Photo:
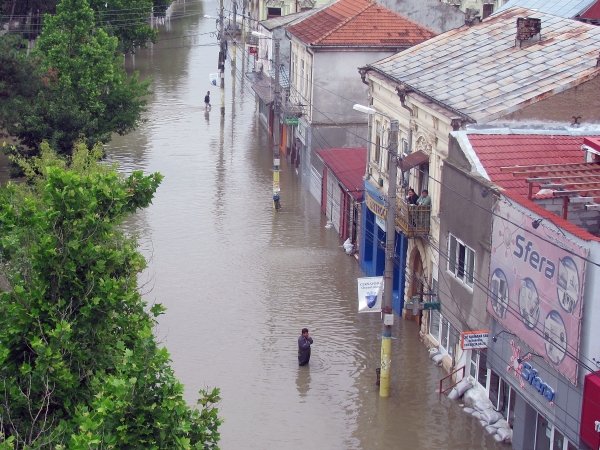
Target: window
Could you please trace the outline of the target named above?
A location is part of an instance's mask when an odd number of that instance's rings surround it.
[[[409,147],[408,142],[407,140],[403,138],[402,141],[402,151],[404,156],[407,156],[409,153]]]
[[[267,8],[267,18],[277,17],[281,16],[281,8]]]
[[[474,280],[474,270],[475,254],[474,250],[467,246],[451,234],[449,234],[448,247],[448,271],[456,278],[463,283],[471,287],[473,286]]]
[[[488,17],[493,13],[493,9],[494,5],[492,4],[484,4],[483,7],[482,15],[482,19],[484,19]]]
[[[486,349],[480,350],[471,350],[471,354],[469,362],[469,374],[485,389],[487,388],[487,384]]]
[[[381,124],[378,122],[376,122],[376,130],[375,145],[374,162],[378,165],[380,164],[381,142]]]
[[[439,311],[435,310],[431,310],[429,314],[429,334],[439,343],[440,320],[441,319]]]
[[[303,97],[304,96],[305,92],[305,67],[304,60],[301,60],[300,69],[300,78],[301,76],[300,83],[300,93]]]
[[[441,337],[440,344],[443,348],[447,350],[448,348],[448,334],[450,326],[450,324],[442,315],[442,324]]]

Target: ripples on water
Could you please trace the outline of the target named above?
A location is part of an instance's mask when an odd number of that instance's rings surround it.
[[[219,386],[222,391],[222,449],[475,449],[494,448],[493,442],[475,421],[463,414],[457,404],[437,397],[436,391],[442,371],[427,359],[427,351],[419,341],[416,323],[397,320],[394,331],[391,399],[379,399],[374,370],[379,365],[381,324],[378,314],[356,314],[356,278],[362,276],[356,260],[343,252],[335,230],[326,228],[318,205],[300,186],[294,168],[284,165],[281,177],[283,210],[276,214],[271,207],[272,157],[267,135],[257,124],[257,107],[249,84],[238,79],[233,93],[230,72],[226,70],[226,117],[220,121],[218,89],[208,83],[208,73],[216,71],[217,47],[192,47],[162,51],[160,42],[152,51],[139,51],[134,62],[142,77],[153,75],[153,95],[149,100],[148,122],[135,132],[123,137],[116,136],[107,149],[110,158],[119,162],[124,173],[137,169],[166,175],[151,207],[131,219],[126,225],[130,231],[139,233],[142,252],[149,258],[149,268],[142,276],[146,301],[163,303],[169,310],[161,318],[158,334],[172,354],[174,370],[186,386],[186,397],[192,405],[200,388]],[[203,13],[172,23],[169,32],[161,31],[161,38],[214,31],[214,20],[200,20]],[[315,340],[310,366],[297,367],[297,338],[305,325]],[[185,7],[212,13],[217,3],[188,0]],[[203,96],[211,89],[213,110],[204,112]],[[238,57],[239,72],[248,69]],[[205,35],[200,43],[214,39]]]

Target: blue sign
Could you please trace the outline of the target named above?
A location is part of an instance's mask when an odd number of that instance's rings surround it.
[[[544,396],[545,399],[552,404],[555,396],[555,393],[553,389],[545,383],[537,376],[538,372],[537,370],[532,368],[530,364],[526,362],[522,362],[521,377],[533,387],[540,395]]]

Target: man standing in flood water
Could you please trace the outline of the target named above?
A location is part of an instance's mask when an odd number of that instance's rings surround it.
[[[302,328],[302,335],[298,339],[298,345],[299,347],[298,352],[298,356],[299,366],[303,366],[309,363],[311,353],[311,349],[310,347],[313,343],[313,339],[309,335],[307,328]]]

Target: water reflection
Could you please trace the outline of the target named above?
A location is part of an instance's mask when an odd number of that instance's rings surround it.
[[[310,370],[310,366],[303,366],[298,368],[298,374],[296,380],[297,389],[300,397],[306,397],[309,391],[310,387],[311,379]]]

